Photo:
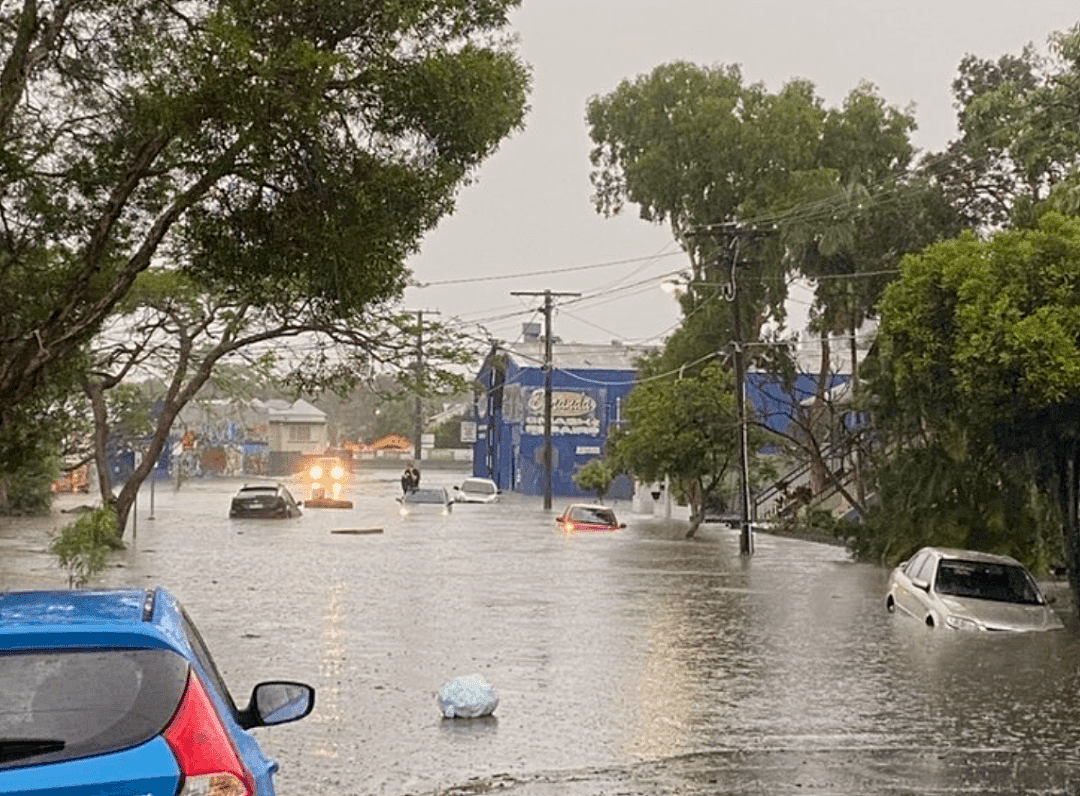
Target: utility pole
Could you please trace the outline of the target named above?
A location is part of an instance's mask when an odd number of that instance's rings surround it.
[[[423,374],[423,319],[424,311],[419,309],[416,313],[417,317],[416,370],[416,390],[414,416],[414,457],[418,467],[421,460],[422,445],[421,440],[423,432],[422,396]]]
[[[516,296],[544,296],[543,310],[545,318],[545,351],[543,368],[544,374],[544,421],[542,474],[544,503],[542,507],[546,510],[552,508],[552,454],[551,437],[552,415],[552,320],[552,296],[580,296],[580,293],[554,293],[548,289],[542,293],[532,292],[512,292]]]
[[[723,297],[729,302],[731,310],[731,338],[739,431],[740,463],[740,555],[751,556],[754,551],[754,540],[752,524],[752,498],[750,486],[748,436],[748,421],[746,404],[744,343],[742,337],[742,325],[737,277],[741,239],[747,237],[763,237],[774,232],[772,228],[743,227],[739,224],[723,224],[718,242],[720,249],[730,251],[730,281],[724,285]]]

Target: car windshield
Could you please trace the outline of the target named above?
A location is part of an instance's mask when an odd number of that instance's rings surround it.
[[[1042,603],[1038,589],[1025,569],[1020,566],[1000,563],[951,559],[942,559],[938,565],[934,588],[936,592],[945,595],[1035,605]]]
[[[104,753],[134,746],[158,734],[168,723],[177,708],[187,682],[188,662],[173,652],[161,649],[4,652],[0,656],[0,691],[4,696],[0,711],[0,768],[40,764]]]
[[[615,514],[610,510],[585,507],[578,507],[571,510],[571,519],[582,522],[597,524],[612,525],[616,524]]]
[[[462,490],[472,492],[479,494],[491,494],[495,493],[496,489],[493,483],[486,481],[475,481],[467,480],[463,483]]]

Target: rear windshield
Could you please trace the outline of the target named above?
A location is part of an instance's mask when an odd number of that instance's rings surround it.
[[[439,490],[427,490],[417,489],[407,494],[407,502],[420,503],[447,503],[445,492]]]
[[[239,496],[244,497],[253,497],[274,496],[278,493],[276,487],[244,487],[239,491]]]
[[[472,481],[466,480],[463,484],[462,490],[485,494],[491,494],[495,493],[496,489],[493,483],[485,481]]]
[[[187,680],[188,662],[174,652],[158,649],[107,650],[0,652],[0,768],[41,764],[116,751],[142,743],[160,733],[167,725],[180,702]]]

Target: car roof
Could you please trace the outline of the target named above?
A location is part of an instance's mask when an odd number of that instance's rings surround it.
[[[431,498],[437,497],[440,499],[448,499],[448,494],[445,487],[419,487],[410,490],[405,496],[407,498],[417,499],[426,497]]]
[[[162,647],[189,651],[190,647],[183,626],[181,609],[175,597],[164,588],[152,589],[125,588],[90,590],[48,590],[0,592],[0,648],[100,647]]]
[[[929,546],[921,549],[918,553],[929,552],[941,558],[950,559],[958,559],[981,562],[992,563],[1020,565],[1020,562],[1010,556],[995,554],[979,551],[946,547]]]

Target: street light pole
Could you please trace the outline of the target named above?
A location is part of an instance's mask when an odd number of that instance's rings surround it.
[[[416,389],[414,408],[414,458],[418,467],[421,460],[422,452],[423,418],[423,411],[422,400],[424,375],[423,356],[424,341],[423,334],[423,320],[425,310],[416,310],[417,324],[416,361],[415,367]],[[428,310],[428,314],[438,314],[437,311]]]
[[[423,310],[417,310],[416,378],[415,412],[414,421],[414,457],[418,467],[420,466],[422,447],[421,437],[423,432],[422,403],[421,387],[423,370]]]

